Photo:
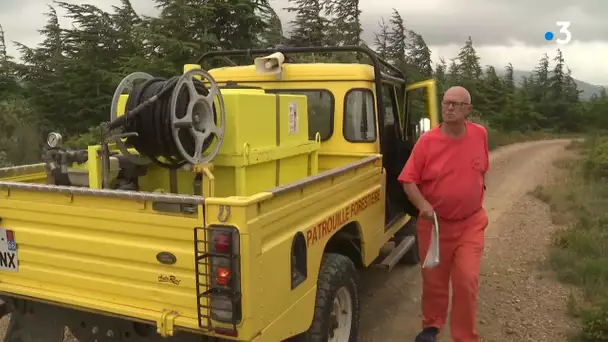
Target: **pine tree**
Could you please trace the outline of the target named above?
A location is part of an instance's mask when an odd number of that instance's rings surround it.
[[[421,35],[413,31],[408,31],[409,38],[406,44],[406,62],[411,66],[415,73],[414,80],[422,80],[427,79],[432,76],[433,72],[431,58],[431,51]]]
[[[321,0],[289,0],[291,7],[285,8],[289,12],[293,12],[297,15],[291,23],[293,29],[290,35],[289,44],[293,46],[325,46],[327,41],[326,33],[328,26],[327,20],[323,17],[324,7]]]
[[[473,45],[472,38],[469,36],[465,44],[461,49],[457,57],[460,62],[459,70],[462,79],[473,83],[477,80],[479,80],[482,74],[482,68],[481,70],[480,60]]]
[[[580,94],[582,91],[578,89],[578,86],[573,78],[571,69],[568,66],[565,76],[565,81],[564,94],[566,99],[571,103],[580,103]],[[605,90],[602,86],[599,93],[602,97],[602,90],[605,96]]]
[[[455,58],[454,58],[450,60],[450,65],[448,69],[448,75],[446,85],[446,89],[459,83],[460,81],[460,66],[457,62]]]
[[[220,48],[225,49],[243,49],[259,47],[264,42],[260,41],[267,29],[267,22],[259,14],[267,10],[270,5],[268,0],[233,0],[229,2],[222,0],[206,1],[211,6],[214,21],[212,26],[207,21],[206,25],[210,27],[216,38],[220,43]]]
[[[504,77],[505,89],[509,94],[514,94],[516,87],[514,77],[514,70],[513,66],[510,62],[505,68],[506,73]]]
[[[390,24],[390,32],[387,43],[388,47],[387,53],[390,60],[394,63],[398,65],[402,65],[405,63],[406,53],[406,49],[407,31],[405,27],[404,20],[396,9],[393,9],[393,13],[391,18],[389,22]]]
[[[390,59],[389,42],[390,30],[383,17],[378,24],[379,28],[379,32],[374,33],[375,38],[374,43],[376,50],[380,57],[384,59]]]
[[[120,60],[119,66],[115,71],[115,79],[114,84],[118,84],[124,76],[136,71],[145,71],[155,75],[164,76],[169,76],[175,74],[176,66],[171,61],[165,58],[162,40],[161,36],[154,34],[151,25],[153,20],[141,17],[133,8],[130,0],[121,0],[121,6],[113,6],[114,12],[111,16],[112,20],[112,26],[116,36],[116,43],[118,50],[115,52],[116,58]],[[169,36],[166,41],[171,41]]]
[[[469,90],[471,95],[471,99],[475,105],[473,109],[474,115],[479,116],[487,110],[487,102],[485,98],[485,95],[482,90],[483,86],[482,71],[480,63],[480,59],[473,45],[472,37],[469,36],[464,45],[461,49],[457,57],[460,63],[458,67],[459,77],[459,84]]]
[[[504,84],[501,79],[497,74],[495,68],[492,66],[488,66],[485,72],[485,76],[483,80],[481,89],[484,95],[485,102],[484,111],[484,116],[486,119],[491,121],[500,115],[501,109],[505,108],[507,98],[505,95],[506,91],[504,87]]]
[[[65,35],[61,30],[56,10],[50,5],[46,14],[47,20],[46,25],[38,32],[46,38],[35,49],[16,42],[17,47],[21,54],[22,63],[18,70],[20,77],[27,86],[27,94],[29,101],[37,110],[37,118],[40,122],[40,129],[45,133],[50,130],[69,131],[73,120],[69,113],[76,109],[70,108],[72,98],[83,96],[77,91],[73,92],[70,87],[75,81],[67,70],[69,66],[68,57],[63,54],[67,52]],[[86,75],[81,75],[81,79]]]
[[[565,89],[566,83],[566,76],[564,72],[564,58],[562,53],[560,49],[557,49],[557,56],[552,60],[556,62],[553,71],[547,81],[551,90],[551,99],[558,100],[562,98]]]
[[[356,46],[361,44],[361,35],[363,31],[360,22],[360,16],[361,12],[359,8],[359,0],[324,0],[325,13],[329,20],[328,30],[332,33],[328,34],[332,37],[331,41],[336,45],[341,46]]]
[[[549,58],[547,54],[543,54],[528,83],[530,100],[533,104],[535,113],[543,113],[546,118],[550,117],[551,107],[549,100],[549,87],[550,89],[549,80],[550,75],[549,66]],[[550,123],[550,121],[543,121],[541,125],[546,125]]]
[[[263,33],[260,39],[261,43],[266,47],[273,47],[285,43],[286,41],[283,31],[282,23],[280,18],[276,12],[271,6],[266,6],[261,13],[261,16],[265,22],[266,28]]]
[[[11,56],[8,55],[6,45],[3,27],[0,24],[0,100],[16,96],[22,93],[22,89],[18,82],[14,63]]]
[[[445,59],[442,57],[440,57],[439,61],[436,65],[434,73],[434,78],[436,79],[438,86],[438,93],[442,93],[446,91],[447,89],[447,84],[448,80],[447,69],[448,68]]]

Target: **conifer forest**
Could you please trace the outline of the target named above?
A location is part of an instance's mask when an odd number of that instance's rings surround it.
[[[40,26],[41,42],[38,46],[27,46],[16,42],[20,56],[7,55],[7,45],[12,43],[11,37],[0,29],[0,113],[0,165],[14,165],[38,161],[44,136],[50,131],[59,131],[73,144],[83,144],[95,141],[93,137],[99,124],[108,120],[112,95],[119,81],[131,72],[142,71],[165,77],[182,74],[184,64],[191,63],[207,51],[222,49],[264,48],[278,45],[303,46],[367,45],[403,70],[411,82],[435,77],[441,90],[458,83],[471,91],[475,106],[474,116],[495,132],[579,132],[608,125],[608,116],[601,115],[608,107],[608,97],[604,91],[589,100],[581,100],[577,86],[570,75],[567,59],[560,50],[541,57],[532,76],[520,82],[513,78],[513,65],[504,65],[504,73],[483,64],[476,52],[473,36],[464,42],[458,55],[432,63],[430,50],[422,36],[409,27],[399,12],[395,10],[378,20],[374,41],[363,42],[360,18],[359,0],[290,0],[287,11],[293,13],[295,20],[283,24],[269,0],[154,0],[159,11],[158,16],[150,17],[137,14],[129,0],[121,0],[120,4],[107,12],[91,4],[76,5],[54,0],[47,8],[46,21]],[[298,62],[342,61],[364,62],[358,56],[340,55],[300,56]],[[59,25],[57,9],[62,9],[73,22],[71,26]]]

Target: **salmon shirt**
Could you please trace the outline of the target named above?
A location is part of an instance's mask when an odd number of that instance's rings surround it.
[[[440,126],[432,129],[421,136],[416,143],[410,156],[398,178],[400,183],[415,183],[424,197],[431,205],[439,218],[446,220],[462,220],[474,214],[482,208],[484,195],[484,176],[489,168],[489,158],[487,136],[487,131],[483,126],[467,121],[465,135],[460,138],[453,138],[445,136],[441,131]]]

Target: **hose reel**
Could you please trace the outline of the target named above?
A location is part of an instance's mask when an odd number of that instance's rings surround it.
[[[114,142],[121,153],[134,163],[140,165],[147,164],[150,160],[166,168],[175,169],[187,164],[202,164],[211,161],[218,153],[223,141],[226,115],[223,99],[216,82],[209,73],[201,69],[192,69],[179,76],[168,79],[154,77],[148,73],[138,72],[130,74],[120,82],[114,94],[111,106],[111,122],[106,126],[111,135],[105,138],[109,141]],[[131,90],[126,106],[124,115],[118,117],[118,104],[123,91]],[[127,150],[127,144],[133,146],[141,156],[135,156]],[[210,152],[205,154],[212,144],[215,137],[215,144]],[[209,83],[207,88],[204,83],[205,79]],[[214,101],[217,97],[217,106],[214,106]],[[126,144],[122,141],[126,138]]]

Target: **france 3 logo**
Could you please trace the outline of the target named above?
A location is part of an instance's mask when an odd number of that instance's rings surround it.
[[[559,27],[559,34],[558,32],[559,37],[551,31],[545,32],[544,36],[546,41],[554,41],[558,44],[563,45],[567,44],[572,40],[572,35],[569,29],[571,24],[569,21],[557,21],[555,25]]]

